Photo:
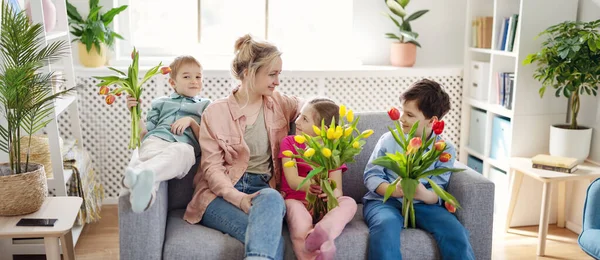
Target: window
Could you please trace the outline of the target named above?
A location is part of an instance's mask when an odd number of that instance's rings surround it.
[[[194,55],[202,58],[203,63],[218,59],[227,63],[231,60],[235,39],[249,32],[257,38],[266,39],[275,44],[284,52],[285,63],[302,64],[306,63],[315,64],[315,59],[319,59],[319,65],[324,61],[341,62],[350,52],[352,29],[352,1],[344,0],[306,0],[300,1],[278,0],[178,0],[165,4],[165,0],[119,0],[121,4],[129,4],[128,11],[119,16],[117,29],[127,40],[119,42],[118,55],[126,59],[134,45],[143,54],[143,58],[151,58],[166,60],[173,55],[187,54]]]

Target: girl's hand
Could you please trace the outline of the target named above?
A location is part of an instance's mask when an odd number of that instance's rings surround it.
[[[323,192],[320,186],[321,185],[315,184],[310,184],[308,192],[311,194],[315,195],[320,196]]]
[[[136,100],[135,98],[130,95],[128,95],[126,105],[127,103],[127,108],[130,110],[134,107],[141,103],[141,99]]]
[[[249,211],[252,205],[252,200],[261,193],[259,191],[252,194],[246,194],[242,199],[240,205],[240,209],[246,213],[247,214],[249,214]]]
[[[193,120],[191,117],[184,117],[179,119],[171,125],[171,132],[174,134],[178,135],[182,135],[186,128],[187,129],[192,124]]]

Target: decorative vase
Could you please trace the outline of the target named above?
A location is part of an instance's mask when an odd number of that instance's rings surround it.
[[[51,31],[55,28],[56,24],[56,8],[52,0],[42,0],[42,8],[44,20],[44,28],[46,32],[50,32]],[[30,21],[32,20],[31,9],[31,5],[30,1],[26,1],[26,8],[25,6],[27,16],[29,17]]]
[[[85,43],[78,42],[78,48],[79,60],[82,65],[86,67],[100,67],[106,65],[106,48],[104,44],[101,44],[100,54],[99,55],[96,48],[93,44],[89,52],[87,52]]]
[[[549,150],[550,155],[557,156],[576,158],[581,164],[589,155],[591,145],[592,133],[592,128],[588,128],[580,127],[580,129],[568,129],[569,125],[552,125],[550,129]]]
[[[391,44],[390,60],[392,65],[399,67],[411,67],[415,64],[416,58],[416,45],[411,43],[403,43],[395,42]]]
[[[28,214],[39,210],[48,194],[46,174],[43,165],[35,163],[29,163],[29,172],[18,174],[11,174],[11,168],[9,163],[2,163],[0,166],[0,216],[11,216]],[[21,164],[22,170],[25,164]]]

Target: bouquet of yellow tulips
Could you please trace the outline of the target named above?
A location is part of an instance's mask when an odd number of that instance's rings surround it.
[[[100,86],[99,95],[106,95],[105,102],[110,105],[116,100],[115,95],[119,96],[124,92],[138,100],[139,100],[143,89],[142,86],[147,80],[158,74],[167,74],[171,71],[169,67],[161,67],[162,63],[160,63],[156,66],[149,69],[144,76],[142,80],[138,80],[139,52],[134,49],[131,55],[132,60],[132,64],[129,66],[127,74],[115,68],[109,67],[109,69],[118,73],[118,76],[113,76],[93,77],[102,81],[96,85]],[[129,149],[134,149],[140,146],[141,142],[140,138],[141,126],[139,125],[142,113],[140,108],[140,104],[139,104],[131,109],[131,129]],[[114,84],[118,85],[118,87],[112,90],[109,89],[109,85]]]
[[[345,106],[341,105],[339,110],[340,118],[338,123],[332,121],[329,127],[325,126],[324,121],[321,122],[321,127],[313,126],[313,130],[317,135],[313,137],[306,134],[296,135],[294,138],[296,142],[302,144],[306,143],[306,148],[302,149],[295,146],[297,154],[287,150],[282,152],[286,157],[295,158],[301,158],[304,162],[312,167],[312,169],[303,181],[298,185],[298,189],[308,181],[319,184],[323,192],[327,194],[327,201],[326,203],[315,195],[307,192],[306,199],[309,203],[308,210],[312,212],[314,221],[318,221],[330,210],[338,206],[337,198],[334,195],[334,191],[337,185],[333,179],[329,180],[329,172],[337,169],[346,163],[354,162],[354,157],[361,152],[366,139],[373,134],[373,130],[366,130],[362,132],[355,128],[360,118],[354,118],[354,114],[352,110],[347,110]],[[284,167],[295,167],[296,161],[292,160],[284,164]]]

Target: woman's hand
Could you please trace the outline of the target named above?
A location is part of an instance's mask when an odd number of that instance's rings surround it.
[[[194,120],[190,117],[184,117],[179,119],[171,125],[171,132],[174,134],[178,135],[182,135],[186,128],[187,129],[191,125]]]
[[[247,214],[249,214],[250,209],[252,205],[252,200],[261,193],[259,191],[252,194],[246,194],[242,199],[240,205],[240,209],[246,213]]]
[[[141,99],[136,100],[135,98],[130,95],[128,95],[126,105],[127,103],[127,108],[130,110],[134,107],[141,103]]]

